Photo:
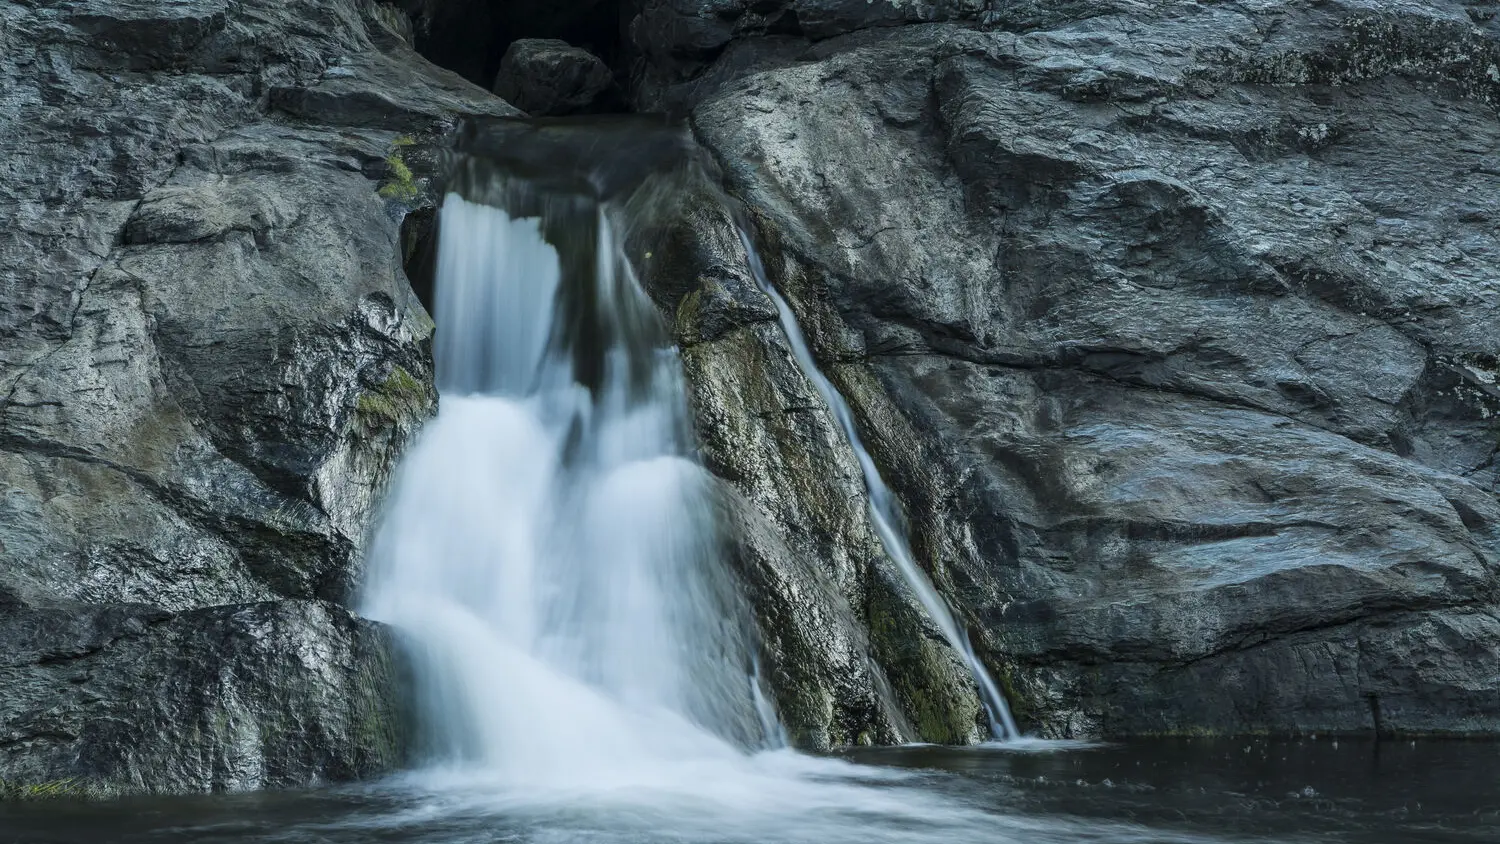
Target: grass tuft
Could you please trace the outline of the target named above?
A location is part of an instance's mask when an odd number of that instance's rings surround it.
[[[415,144],[417,140],[409,135],[401,135],[392,142],[396,149],[385,159],[388,166],[388,176],[386,182],[378,189],[378,194],[385,199],[403,202],[409,202],[417,198],[420,193],[420,188],[411,169],[404,161],[402,150]]]

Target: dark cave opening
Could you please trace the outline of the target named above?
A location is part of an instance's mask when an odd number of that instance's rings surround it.
[[[625,82],[622,71],[627,61],[625,32],[633,4],[632,0],[407,0],[404,5],[414,22],[416,49],[432,62],[456,72],[486,89],[491,88],[508,46],[516,40],[528,38],[559,39],[592,52],[614,70],[618,84]]]

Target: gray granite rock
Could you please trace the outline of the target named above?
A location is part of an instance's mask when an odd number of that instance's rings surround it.
[[[44,608],[7,607],[0,628],[7,646],[0,667],[5,693],[0,699],[0,763],[12,790],[45,788],[55,794],[102,796],[128,792],[174,793],[288,787],[347,780],[384,773],[406,761],[411,731],[410,711],[400,695],[405,671],[385,630],[320,601],[283,601],[204,608],[175,614],[144,605],[73,606]]]
[[[1500,191],[1500,22],[1487,2],[1006,3],[646,0],[629,19],[633,99],[643,108],[683,111],[750,212],[768,264],[906,508],[917,556],[954,605],[1029,729],[1048,735],[1271,732],[1500,732],[1500,429],[1497,202]],[[406,711],[388,634],[338,608],[359,578],[357,549],[393,460],[432,408],[429,319],[401,270],[403,214],[429,201],[420,162],[457,113],[513,116],[517,109],[415,55],[407,42],[437,18],[462,29],[463,2],[378,4],[371,2],[0,2],[0,564],[0,780],[106,793],[290,786],[378,773],[404,757]],[[722,212],[690,207],[684,235],[639,263],[659,302],[674,312],[705,462],[717,475],[725,542],[760,617],[765,669],[787,728],[801,746],[978,738],[979,704],[963,666],[911,600],[869,528],[854,457],[793,361]],[[578,10],[529,2],[504,26],[574,27]]]
[[[358,575],[358,547],[395,456],[432,408],[428,318],[401,271],[398,241],[401,216],[421,192],[401,157],[412,140],[441,133],[456,112],[514,114],[514,109],[412,53],[388,9],[364,2],[91,2],[0,5],[0,365],[0,649],[7,656],[0,711],[0,780],[67,779],[86,791],[170,791],[290,785],[376,773],[399,760],[399,698],[383,633],[318,600],[345,601]]]
[[[962,23],[846,28],[819,36],[742,33],[711,59],[683,60],[671,85],[649,77],[638,96],[690,104],[699,138],[719,157],[731,189],[755,209],[782,279],[828,372],[850,397],[881,467],[904,499],[922,561],[957,605],[1030,729],[1049,735],[1368,731],[1463,734],[1500,732],[1500,509],[1497,505],[1496,279],[1500,274],[1496,225],[1500,25],[1473,3],[1009,4]],[[726,477],[759,476],[759,453],[729,452]],[[838,477],[837,463],[794,443],[813,460],[806,479]],[[764,378],[746,357],[715,382]],[[779,508],[780,489],[747,494],[763,510]]]

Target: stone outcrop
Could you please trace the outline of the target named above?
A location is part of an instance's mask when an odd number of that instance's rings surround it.
[[[674,311],[704,465],[721,480],[719,497],[727,544],[760,622],[764,667],[789,736],[798,746],[821,749],[840,745],[926,741],[960,744],[983,738],[981,708],[966,666],[927,617],[884,550],[868,515],[865,487],[857,459],[816,390],[794,360],[771,302],[747,276],[747,259],[718,198],[708,196],[685,217],[683,237],[655,246],[644,277]]]
[[[7,740],[6,781],[16,791],[43,788],[58,794],[93,796],[129,791],[198,792],[287,787],[360,778],[393,770],[403,762],[410,741],[403,671],[387,632],[322,601],[282,600],[272,602],[226,605],[173,613],[146,604],[8,609],[0,626],[7,645],[0,667],[7,694],[0,696],[0,720]],[[68,754],[65,766],[56,757],[63,746]]]
[[[506,52],[493,86],[494,93],[513,105],[533,116],[564,115],[588,111],[613,84],[613,76],[609,68],[597,57],[587,51],[556,39],[521,39],[512,43]]]
[[[882,467],[904,499],[924,563],[959,606],[1030,729],[1049,735],[1373,731],[1467,734],[1500,731],[1500,510],[1496,503],[1497,242],[1493,150],[1500,148],[1500,23],[1479,4],[1013,5],[937,23],[892,27],[887,19],[797,32],[713,33],[666,27],[683,62],[637,90],[645,102],[689,108],[700,140],[720,158],[730,188],[758,212],[769,251],[828,372],[849,396]],[[716,421],[743,412],[711,394],[701,417],[733,438],[726,477],[759,478],[764,438]],[[740,349],[749,327],[729,332],[716,384],[762,379],[795,386]],[[773,514],[785,495],[746,483],[748,499]],[[843,477],[836,461],[818,460],[805,479]]]
[[[358,549],[391,462],[433,405],[428,344],[432,326],[400,269],[399,220],[418,190],[402,152],[461,112],[516,113],[481,90],[425,62],[406,45],[394,10],[360,2],[0,3],[0,274],[0,652],[0,780],[17,787],[52,781],[94,793],[288,785],[378,773],[401,759],[404,716],[386,633],[341,609],[357,577]]]
[[[916,555],[954,605],[1030,731],[1055,736],[1261,732],[1500,733],[1500,430],[1497,201],[1500,190],[1500,7],[1484,2],[1196,3],[748,0],[487,4],[462,0],[0,3],[0,663],[0,789],[57,782],[88,793],[277,787],[369,775],[397,765],[406,748],[401,666],[385,632],[344,609],[359,576],[358,549],[392,462],[432,407],[429,320],[400,266],[419,238],[403,215],[429,202],[421,164],[458,114],[517,115],[516,108],[415,54],[409,42],[486,85],[516,38],[567,38],[630,78],[636,108],[684,114],[753,224],[763,255],[907,511]],[[641,273],[674,320],[729,547],[760,616],[767,672],[788,730],[802,746],[978,738],[981,712],[965,669],[907,594],[869,525],[854,455],[794,361],[716,197],[695,197],[665,239],[641,238]]]

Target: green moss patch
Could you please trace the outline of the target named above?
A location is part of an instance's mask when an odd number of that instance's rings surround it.
[[[393,367],[384,381],[376,387],[360,396],[356,406],[358,413],[371,423],[396,424],[422,414],[431,399],[426,385],[402,367]]]
[[[402,149],[414,144],[415,140],[409,136],[401,136],[394,141],[395,149],[385,160],[388,166],[388,176],[386,182],[379,188],[378,193],[383,198],[395,201],[409,202],[417,198],[420,193],[420,188],[416,182],[413,172],[404,160]]]

